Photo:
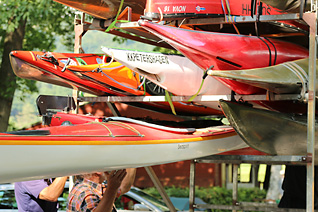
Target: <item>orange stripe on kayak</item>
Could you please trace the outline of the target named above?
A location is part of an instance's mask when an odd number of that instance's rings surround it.
[[[225,138],[230,137],[237,135],[234,131],[225,135],[224,134],[220,135],[216,135],[204,137],[187,138],[183,139],[149,140],[133,140],[129,141],[117,140],[118,141],[110,140],[80,140],[76,139],[72,140],[61,140],[62,137],[58,137],[54,136],[52,137],[48,136],[46,137],[50,137],[50,140],[40,140],[35,137],[34,136],[34,140],[28,140],[32,138],[30,138],[23,140],[14,139],[10,140],[6,139],[1,136],[0,145],[138,145],[161,144],[167,144],[193,142],[198,142],[208,140],[212,140]],[[58,139],[60,140],[53,140]],[[80,137],[82,136],[77,136]]]

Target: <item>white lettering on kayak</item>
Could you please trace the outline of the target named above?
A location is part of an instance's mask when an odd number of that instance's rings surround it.
[[[188,149],[189,148],[189,144],[178,144],[178,149]]]
[[[135,61],[139,62],[150,63],[169,64],[168,56],[162,55],[143,54],[141,54],[143,53],[126,53],[127,55],[127,60],[130,61],[135,62]]]
[[[173,12],[185,12],[186,10],[186,6],[173,6]]]

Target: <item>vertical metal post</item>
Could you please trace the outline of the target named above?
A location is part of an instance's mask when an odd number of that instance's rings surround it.
[[[304,18],[309,25],[310,30],[309,45],[309,74],[308,97],[308,116],[307,125],[308,123],[307,130],[307,156],[308,160],[307,167],[307,196],[306,210],[307,212],[314,211],[314,165],[315,153],[314,149],[315,143],[315,96],[316,74],[316,57],[317,59],[316,51],[317,53],[316,46],[317,24],[316,3],[318,2],[311,0],[311,6],[312,12],[308,16],[304,14]]]
[[[259,187],[258,175],[259,169],[259,165],[257,164],[253,164],[252,167],[253,172],[252,173],[253,179],[253,183],[254,187]]]
[[[85,13],[82,13],[80,21],[76,16],[75,18],[74,25],[75,23],[74,31],[75,29],[75,34],[74,49],[74,53],[84,53],[84,52],[82,48],[82,38],[87,31],[85,28],[84,24],[85,20]]]
[[[308,100],[308,118],[307,141],[307,156],[312,159],[307,164],[307,212],[314,211],[314,163],[315,153],[314,149],[315,143],[315,94],[316,74],[315,69],[316,71],[316,34],[317,30],[316,23],[312,25],[314,26],[310,26],[310,38],[309,71],[309,88],[308,95],[309,93]],[[316,21],[316,14],[314,19]]]
[[[87,30],[84,29],[85,15],[85,13],[81,13],[81,19],[78,19],[77,15],[76,17],[75,15],[74,26],[75,35],[74,44],[74,53],[84,53],[83,49],[82,48],[82,38],[87,31]],[[76,106],[76,111],[72,112],[77,114],[78,110],[78,96],[79,92],[77,88],[74,87],[73,90],[73,95],[72,93]]]
[[[304,9],[306,5],[304,4],[306,3],[305,0],[300,0],[300,5],[299,18],[302,19],[303,17]]]
[[[236,206],[238,203],[238,198],[237,200],[238,192],[238,166],[240,165],[236,164],[233,164],[233,185],[232,198],[233,206]],[[231,211],[236,212],[236,210],[234,209]]]
[[[75,37],[74,42],[74,53],[78,53],[82,50],[81,46],[82,40],[82,36],[85,34],[83,24],[85,17],[85,13],[82,13],[80,24],[77,22],[79,21],[77,17],[75,15],[74,24]],[[78,90],[76,87],[73,87],[72,96],[74,100],[75,104],[75,110],[70,111],[74,114],[77,114],[79,109],[78,98],[79,91]],[[69,176],[69,193],[73,187],[74,183],[74,178],[73,176]]]
[[[171,212],[176,212],[176,210],[170,199],[166,193],[164,189],[157,176],[152,168],[153,167],[145,167],[145,169],[153,182],[158,191],[166,204]]]
[[[191,160],[190,167],[190,176],[189,193],[189,212],[194,212],[195,196],[195,178],[196,164],[195,160]]]
[[[232,182],[233,184],[233,164],[228,164],[228,182]]]

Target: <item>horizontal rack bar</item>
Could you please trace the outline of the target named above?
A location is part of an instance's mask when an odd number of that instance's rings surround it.
[[[84,102],[165,102],[167,101],[165,96],[100,96],[98,97],[79,97],[78,100]],[[271,95],[269,99],[269,95],[234,95],[235,100],[256,101],[269,101],[292,100],[299,100],[302,95],[294,94],[285,94],[281,95]],[[197,95],[192,101],[196,102],[217,101],[221,99],[226,100],[231,100],[233,96],[229,95]],[[192,96],[171,96],[171,101],[182,101],[187,102]]]
[[[289,13],[291,14],[271,15],[260,15],[258,19],[256,15],[252,16],[231,16],[227,15],[222,17],[212,18],[199,18],[185,19],[185,21],[183,21],[183,25],[194,25],[213,24],[225,24],[230,22],[225,20],[231,20],[236,23],[241,23],[258,22],[256,21],[263,22],[275,21],[292,20],[297,20],[301,19],[299,13]],[[116,23],[116,27],[121,28],[134,28],[139,27],[139,26],[138,22],[130,22],[126,23]]]
[[[297,165],[306,164],[307,162],[307,158],[306,156],[284,155],[274,155],[276,156],[270,155],[213,155],[205,157],[199,158],[193,160],[197,163],[227,163],[238,164],[242,163],[261,164],[293,164]]]
[[[289,13],[291,14],[273,15],[260,15],[258,19],[256,15],[252,16],[226,16],[227,18],[226,20],[225,17],[211,18],[206,18],[190,19],[186,19],[183,23],[183,24],[188,25],[192,25],[213,24],[225,24],[230,22],[226,21],[227,20],[231,20],[236,23],[245,23],[258,22],[256,21],[263,22],[277,21],[290,20],[297,20],[301,19],[299,13]],[[124,27],[124,25],[121,26]]]

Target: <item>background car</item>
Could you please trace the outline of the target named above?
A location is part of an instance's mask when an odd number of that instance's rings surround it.
[[[0,209],[17,209],[17,204],[15,200],[14,188],[14,184],[1,184],[0,187]],[[4,211],[6,210],[2,210],[0,211]]]
[[[118,209],[130,210],[143,211],[155,211],[160,212],[169,211],[169,209],[166,204],[162,201],[154,197],[135,187],[132,187],[128,192],[124,194],[119,198],[116,200],[115,204]]]

